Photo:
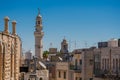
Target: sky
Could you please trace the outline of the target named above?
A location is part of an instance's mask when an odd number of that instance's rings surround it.
[[[59,51],[61,46],[61,42],[64,38],[68,41],[69,45],[69,50],[72,51],[73,49],[89,47],[93,46],[97,46],[97,42],[103,41],[107,41],[112,38],[120,38],[120,0],[0,0],[0,31],[4,31],[4,18],[5,16],[9,16],[10,20],[9,26],[9,30],[11,33],[11,24],[12,20],[16,20],[17,22],[17,34],[21,37],[22,43],[22,47],[24,51],[31,50],[32,50],[34,54],[34,46],[35,42],[34,40],[35,20],[38,13],[38,8],[40,8],[40,13],[42,17],[43,25],[44,36],[43,39],[43,44],[44,50],[48,50],[51,46],[52,47],[58,48]]]

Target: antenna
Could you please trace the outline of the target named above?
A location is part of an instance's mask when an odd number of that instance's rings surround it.
[[[69,40],[69,51],[71,51],[71,40]]]
[[[64,38],[65,40],[65,35]]]
[[[40,14],[40,9],[38,7],[38,14]]]
[[[75,40],[75,48],[76,50],[76,45],[77,45]]]
[[[50,44],[50,48],[52,48],[52,41]]]
[[[87,45],[87,41],[85,41],[85,48],[87,48],[88,44]]]

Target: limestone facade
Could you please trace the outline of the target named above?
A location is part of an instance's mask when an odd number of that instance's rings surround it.
[[[93,49],[78,49],[74,51],[73,52],[73,56],[72,61],[70,67],[69,80],[92,80],[93,78],[93,65],[94,67],[93,61],[94,63],[93,58]]]
[[[69,77],[69,63],[67,62],[57,62],[56,65],[56,80],[70,80],[68,79]]]
[[[104,74],[104,73],[108,73],[111,72],[112,74],[116,74],[120,73],[120,47],[113,47],[109,48],[111,47],[105,47],[107,48],[102,48],[96,49],[94,50],[95,58],[95,70]]]
[[[0,32],[0,80],[19,80],[19,69],[20,61],[21,47],[21,45],[22,47],[20,38],[16,33],[16,21],[13,21],[12,24],[12,33],[13,34],[9,33],[8,27],[9,29],[9,22],[8,24],[9,19],[10,18],[6,17],[3,19],[5,20],[4,31],[2,32]]]

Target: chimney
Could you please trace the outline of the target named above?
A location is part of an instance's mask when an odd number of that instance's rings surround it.
[[[9,33],[8,29],[8,25],[9,17],[6,16],[4,19],[5,23],[4,21],[5,25],[4,23],[4,31],[5,33]]]
[[[16,20],[12,21],[12,34],[15,35],[16,35],[16,21],[14,21]]]

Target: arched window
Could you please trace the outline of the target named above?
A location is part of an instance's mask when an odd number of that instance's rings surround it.
[[[40,80],[43,80],[41,77]]]
[[[38,24],[40,24],[40,21],[38,21]]]

